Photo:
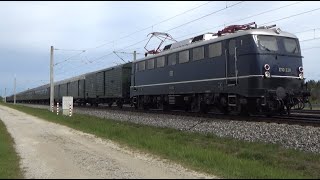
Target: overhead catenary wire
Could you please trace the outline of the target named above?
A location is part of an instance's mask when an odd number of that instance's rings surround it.
[[[264,23],[260,25],[268,24],[272,22],[282,21],[280,20],[282,20],[291,18],[297,16],[312,12],[320,9],[320,8],[316,8],[316,9],[311,10],[296,14],[282,18],[278,19],[265,23]],[[274,8],[276,9],[266,11],[262,13],[256,14],[255,16],[261,15],[261,14],[269,12],[280,9],[281,8],[287,7],[295,4],[299,3],[301,2],[296,2],[298,3],[295,3],[283,6],[279,8]],[[254,16],[251,16],[246,18],[240,19],[242,20],[247,19],[252,17]],[[222,25],[218,26],[212,28],[223,27],[223,25]],[[179,39],[186,36],[187,35],[176,38]],[[236,22],[237,21],[235,21],[227,23],[228,24]],[[191,35],[191,34],[187,34],[190,35]],[[195,33],[191,33],[193,34]],[[138,44],[137,42],[136,44]]]
[[[302,2],[303,1],[299,2],[298,2],[283,6],[270,10],[259,13],[246,18],[239,19],[236,21],[239,21],[250,18],[270,12],[283,8],[297,4]],[[271,21],[272,22],[280,21],[281,20],[286,19],[300,15],[308,13],[319,9],[319,8],[317,9],[313,9],[313,10],[300,13],[293,15],[278,19]],[[90,63],[94,63],[98,62],[108,56],[114,53],[112,52],[111,52],[107,54],[90,61]],[[124,47],[118,50],[124,50],[130,47],[132,47],[149,39],[147,38],[140,41]],[[84,65],[83,64],[79,66],[79,67]],[[232,22],[228,22],[230,23],[234,22],[233,20]],[[268,24],[267,23],[263,23],[266,24]],[[267,22],[269,23],[271,22]],[[180,24],[179,26],[181,26]],[[172,27],[171,29],[173,29]]]
[[[314,38],[302,40],[299,42],[305,42],[309,41],[316,40],[320,39],[320,37],[315,37],[317,38]]]
[[[81,50],[83,51],[79,53],[70,57],[69,57],[62,61],[55,63],[54,66],[56,66],[69,60],[72,58],[77,56],[85,52],[85,50]]]
[[[311,48],[306,48],[300,50],[305,50],[316,49],[320,48],[320,47],[309,47]]]
[[[263,23],[262,25],[266,24],[270,24],[270,23],[282,20],[290,18],[301,15],[315,11],[319,10],[320,8],[315,8],[317,9],[314,9],[300,13],[285,17],[275,20],[267,22],[268,23]]]
[[[150,28],[152,28],[157,25],[161,24],[177,17],[192,11],[201,7],[210,3],[214,2],[215,1],[211,1],[207,2],[196,7],[192,8],[188,10],[178,14],[174,16],[161,21],[145,28],[143,28],[141,29],[124,36],[117,39],[118,40],[113,40],[106,43],[104,43],[93,48],[88,48],[87,50],[99,48],[109,44],[111,44],[115,42],[126,38],[132,36],[132,35],[146,30]]]
[[[282,6],[277,8],[272,9],[259,13],[252,15],[248,17],[239,19],[225,23],[214,27],[208,28],[207,29],[192,33],[178,37],[176,38],[178,39],[188,36],[199,33],[210,30],[215,28],[224,27],[226,25],[228,25],[234,23],[239,23],[239,21],[241,21],[254,17],[259,16],[263,14],[269,13],[280,9],[285,8],[290,6],[295,5],[304,1],[301,1],[287,5]]]
[[[70,49],[64,49],[56,48],[53,50],[66,51],[86,51],[84,50]]]
[[[158,24],[162,23],[180,15],[185,14],[185,13],[210,3],[211,2],[207,2],[207,3],[201,5],[184,12],[172,17],[158,23],[152,25],[151,27]],[[104,55],[96,59],[91,61],[91,63],[96,62],[102,59],[107,56],[111,55],[113,52],[108,53],[110,54]],[[131,47],[135,45],[145,41],[149,39],[147,38],[135,43],[131,45],[125,47],[119,50],[123,50],[129,47]],[[237,3],[225,8],[221,9],[222,10],[226,9],[241,3],[245,1],[243,1],[238,3]],[[218,12],[214,12],[209,14],[208,14],[199,18],[198,20],[202,18],[206,17],[215,13],[217,13]],[[107,44],[105,44],[95,47],[96,48],[101,47]],[[117,39],[119,40],[129,36],[130,35]],[[115,42],[114,40],[107,43],[109,43],[110,44]],[[193,22],[197,20],[193,20],[192,22]],[[87,50],[91,49],[89,48],[87,49],[85,50]],[[182,26],[184,25],[180,25],[180,27]],[[129,34],[132,35],[132,34],[133,33]],[[187,22],[190,23],[191,23],[191,22]],[[93,49],[95,48],[90,48]],[[81,64],[80,66],[82,66]]]
[[[214,27],[208,28],[204,30],[199,31],[187,34],[176,38],[177,39],[181,39],[181,38],[189,36],[194,34],[198,34],[202,32],[203,32],[216,28],[223,27],[230,24],[234,23],[238,23],[240,21],[254,17],[259,16],[263,14],[269,13],[280,9],[284,8],[304,2],[305,1],[298,1],[300,2],[296,2],[291,4],[286,5],[276,8],[272,9],[256,14],[252,15],[248,17],[239,19],[237,20],[231,21],[227,23],[222,24]]]
[[[297,34],[311,31],[320,30],[320,28],[318,27],[316,28],[314,28],[306,30],[295,32],[293,32],[293,34]]]
[[[172,28],[165,31],[166,32],[168,32],[181,27],[191,23],[199,20],[212,15],[222,11],[224,10],[240,4],[246,1],[240,1],[240,2],[233,4],[230,6],[226,6],[226,7],[213,12],[200,17],[195,19],[188,22]]]
[[[247,19],[261,15],[267,13],[281,9],[287,7],[303,2],[304,1],[298,1],[300,2],[291,3],[293,4],[285,5],[280,7],[265,11],[261,13],[256,14],[248,17],[239,19],[234,21],[230,21],[230,22],[219,25],[206,30],[214,29],[214,28],[223,27],[227,24],[229,24],[241,21]],[[134,45],[138,44],[147,40],[149,39],[147,38],[143,40],[135,43],[131,45],[127,46],[130,47]],[[188,35],[181,36],[175,39],[180,39],[180,38],[188,36],[193,34],[197,34],[196,33],[192,33],[190,34],[186,34]],[[204,30],[197,32],[197,33],[205,31],[205,30]],[[127,48],[127,47],[124,48],[120,50],[123,50]],[[182,26],[180,25],[176,27]],[[199,17],[198,20],[200,20]],[[186,24],[187,23],[183,24],[186,25]],[[238,4],[233,4],[236,5]],[[278,21],[277,19],[276,21]],[[172,27],[171,29],[173,29]]]
[[[224,10],[228,8],[230,8],[246,1],[241,1],[237,3],[236,3],[221,9],[210,13],[193,20],[178,26],[170,29],[168,31],[181,27],[188,24],[199,20],[206,17],[214,14]],[[130,45],[116,51],[124,50],[135,45],[140,44],[140,43],[145,41],[149,39],[150,38],[145,38],[147,39],[144,39],[140,41]],[[114,53],[112,52],[108,53],[110,54],[104,55],[92,61],[91,63],[93,62],[97,62],[105,57],[110,55]],[[109,43],[114,43],[114,41],[110,41]],[[98,48],[97,46],[96,48]]]

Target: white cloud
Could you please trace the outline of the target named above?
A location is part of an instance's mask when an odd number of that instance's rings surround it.
[[[141,1],[135,2],[128,1],[116,2],[109,1],[103,2],[96,1],[62,2],[20,2],[0,2],[0,58],[6,68],[7,75],[1,74],[0,88],[10,82],[2,83],[18,69],[25,78],[34,79],[29,70],[19,66],[18,62],[29,61],[33,63],[32,67],[39,70],[34,72],[40,77],[48,77],[47,64],[49,60],[49,49],[52,44],[57,48],[68,49],[76,49],[91,48],[113,40],[117,42],[87,52],[73,59],[75,61],[64,64],[65,68],[71,70],[60,78],[64,78],[77,72],[82,73],[113,65],[122,61],[116,55],[107,56],[96,63],[87,63],[111,52],[142,40],[152,31],[164,31],[218,10],[227,6],[231,8],[216,13],[202,19],[168,32],[175,38],[180,37],[187,38],[209,31],[215,32],[224,27],[214,27],[282,6],[294,3],[293,1],[282,1],[244,2],[234,7],[230,5],[240,2],[223,2],[213,1],[199,8],[143,31],[126,38],[119,40],[118,39],[136,31],[150,26],[207,2],[190,1],[186,2],[176,1],[159,2],[155,1],[145,2]],[[234,23],[235,24],[242,24],[254,21],[259,24],[264,23],[320,7],[320,2],[300,2],[292,6]],[[295,32],[313,28],[320,27],[320,22],[316,19],[320,17],[320,10],[272,23],[286,31]],[[317,75],[318,67],[313,65],[318,61],[316,53],[317,49],[303,51],[306,78],[320,79]],[[55,51],[55,60],[62,60],[76,53]],[[123,51],[130,52],[134,50],[143,53],[146,41]],[[301,39],[307,39],[315,37],[313,31],[296,34]],[[320,42],[316,40],[301,44],[302,49],[317,46]],[[131,55],[122,55],[126,60],[130,60]],[[315,35],[320,37],[320,29]]]

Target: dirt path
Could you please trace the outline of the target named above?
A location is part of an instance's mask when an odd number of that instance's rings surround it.
[[[132,151],[122,147],[111,141],[103,140],[92,135],[83,133],[64,126],[48,122],[21,112],[2,106],[0,106],[0,119],[3,120],[9,132],[14,139],[16,146],[16,150],[21,158],[21,166],[25,172],[25,178],[214,178],[214,177],[188,170],[176,164],[170,163],[148,155]]]

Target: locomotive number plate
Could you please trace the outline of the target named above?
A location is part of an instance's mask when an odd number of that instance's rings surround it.
[[[279,67],[279,72],[291,72],[291,68],[283,68]]]

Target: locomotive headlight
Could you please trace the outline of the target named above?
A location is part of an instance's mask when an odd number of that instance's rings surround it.
[[[303,73],[303,67],[301,65],[298,69],[300,73]]]
[[[265,70],[268,71],[270,70],[270,65],[269,64],[265,64],[264,67]]]
[[[300,73],[299,75],[299,79],[303,79],[304,77],[303,78],[303,73]]]
[[[271,76],[270,72],[269,71],[265,71],[264,75],[266,78],[270,78]]]

